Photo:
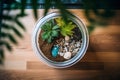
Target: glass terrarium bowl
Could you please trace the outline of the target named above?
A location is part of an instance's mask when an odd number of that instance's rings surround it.
[[[54,61],[47,58],[42,51],[39,46],[39,41],[38,43],[39,39],[39,36],[41,35],[39,35],[41,31],[41,27],[47,22],[52,19],[54,19],[62,16],[61,15],[59,12],[52,12],[38,20],[33,31],[32,38],[32,45],[35,52],[42,62],[48,65],[49,66],[56,68],[64,68],[69,67],[73,65],[82,59],[82,58],[85,54],[87,50],[89,42],[89,37],[87,29],[85,25],[81,19],[75,16],[70,16],[69,19],[76,24],[79,29],[81,33],[82,38],[82,42],[81,46],[79,50],[76,54],[75,56],[68,60],[60,62]],[[46,48],[45,46],[44,48]]]

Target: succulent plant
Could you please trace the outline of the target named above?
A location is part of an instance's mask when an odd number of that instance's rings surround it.
[[[65,22],[61,17],[59,18],[54,19],[56,20],[58,26],[60,26],[60,33],[64,36],[72,36],[74,32],[72,30],[77,26],[75,25],[74,24],[72,21],[68,21],[68,23],[65,23]]]
[[[42,39],[48,41],[46,42],[51,43],[54,38],[59,36],[59,30],[60,32],[59,27],[58,25],[55,25],[54,20],[51,20],[49,21],[42,26],[41,28],[43,31],[42,35]]]

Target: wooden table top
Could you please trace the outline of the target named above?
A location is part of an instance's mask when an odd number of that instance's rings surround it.
[[[108,24],[107,27],[99,27],[94,30],[92,34],[90,34],[90,41],[88,49],[84,57],[76,64],[71,67],[63,69],[58,69],[52,68],[46,65],[40,61],[33,51],[31,43],[31,39],[32,31],[34,27],[36,21],[34,19],[33,15],[32,10],[29,9],[25,11],[28,13],[28,16],[21,18],[21,20],[26,27],[27,31],[24,33],[24,37],[22,40],[18,38],[19,42],[18,46],[12,46],[13,48],[13,52],[11,53],[6,51],[4,65],[0,65],[0,80],[116,80],[120,79],[119,74],[120,76],[120,19],[119,14],[120,16],[120,10],[117,10],[117,13],[115,17],[110,19]],[[84,21],[86,25],[89,24],[83,13],[83,10],[79,10],[75,9],[74,10],[70,10],[78,16]],[[39,17],[41,17],[43,12],[43,10],[38,10],[39,14]]]

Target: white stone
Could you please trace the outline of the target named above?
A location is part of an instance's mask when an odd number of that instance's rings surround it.
[[[76,44],[76,47],[80,47],[80,43],[78,41]]]
[[[68,48],[66,47],[64,47],[64,49],[67,53],[68,52]]]
[[[64,56],[64,53],[61,52],[57,53],[61,56]]]
[[[66,59],[70,59],[72,55],[71,52],[66,52],[63,57]]]
[[[75,48],[77,49],[74,49],[72,53],[74,53],[71,55],[75,55],[79,50],[79,48]]]
[[[65,42],[65,45],[69,45],[69,43],[67,42]]]
[[[65,36],[65,41],[68,42],[69,42],[70,38],[69,36]]]

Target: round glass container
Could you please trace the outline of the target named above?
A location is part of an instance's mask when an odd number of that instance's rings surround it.
[[[38,20],[33,31],[32,38],[32,45],[35,52],[42,62],[48,65],[49,66],[56,68],[64,68],[69,67],[73,65],[82,59],[82,58],[85,54],[87,50],[89,42],[89,35],[87,29],[85,25],[81,19],[73,15],[74,16],[69,16],[69,19],[75,23],[79,28],[81,32],[82,38],[82,43],[81,47],[76,55],[72,58],[68,60],[61,62],[59,62],[53,61],[49,59],[44,55],[39,46],[38,40],[40,32],[41,32],[41,27],[47,22],[52,19],[56,18],[61,17],[61,14],[58,12],[52,12]]]

